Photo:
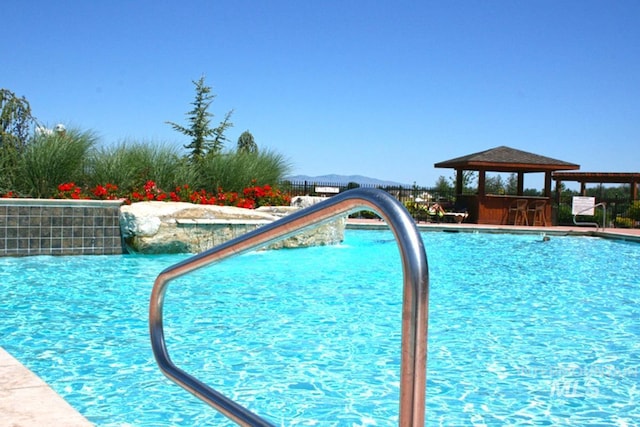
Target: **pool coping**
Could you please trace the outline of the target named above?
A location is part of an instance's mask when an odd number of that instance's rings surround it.
[[[25,367],[0,346],[0,418],[11,427],[61,426],[68,427],[85,427],[94,425],[85,418],[40,378]],[[419,231],[444,232],[473,232],[559,236],[576,236],[599,237],[640,243],[640,229],[626,229],[610,228],[598,231],[593,228],[560,226],[544,227],[522,226],[437,223],[417,223]],[[380,220],[348,219],[346,229],[373,230],[388,230],[388,225]]]
[[[40,378],[24,366],[0,346],[0,417],[2,426],[21,427],[58,426],[63,427],[88,427],[94,425],[84,417]]]
[[[462,232],[473,233],[478,232],[496,234],[524,234],[554,236],[576,236],[595,237],[636,242],[640,243],[640,229],[607,228],[603,229],[597,229],[594,227],[572,226],[522,226],[500,225],[491,225],[464,223],[431,223],[419,222],[416,224],[419,231],[444,232]],[[369,219],[349,219],[347,222],[347,229],[373,230],[383,230],[388,229],[388,226],[383,220]]]

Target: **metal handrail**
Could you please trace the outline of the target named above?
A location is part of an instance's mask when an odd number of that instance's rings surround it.
[[[404,206],[388,193],[382,190],[357,188],[350,190],[292,214],[185,260],[166,269],[156,278],[150,300],[149,321],[151,345],[158,366],[167,377],[238,424],[248,426],[271,426],[272,424],[198,380],[172,363],[165,342],[163,326],[163,308],[164,296],[170,281],[203,267],[286,238],[303,230],[326,223],[338,217],[362,210],[373,210],[388,224],[394,235],[400,249],[403,273],[403,296],[399,420],[400,427],[423,426],[425,418],[426,370],[428,319],[428,291],[429,285],[427,258],[422,239],[414,221]]]
[[[583,225],[592,225],[596,227],[597,232],[599,228],[599,224],[596,222],[577,222],[575,217],[579,215],[583,212],[589,211],[599,206],[603,208],[603,223],[602,230],[604,231],[606,224],[606,202],[601,202],[591,206],[587,207],[573,215],[573,223],[578,226]]]

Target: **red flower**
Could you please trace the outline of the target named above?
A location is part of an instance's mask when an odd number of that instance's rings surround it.
[[[107,194],[107,188],[103,186],[99,185],[97,185],[93,190],[92,188],[92,193],[97,197],[101,198],[106,196]]]
[[[66,192],[70,191],[75,187],[75,183],[71,182],[69,183],[65,183],[61,184],[58,186],[58,190],[62,192]]]

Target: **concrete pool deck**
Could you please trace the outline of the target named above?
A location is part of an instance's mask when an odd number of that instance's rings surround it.
[[[69,427],[85,427],[93,425],[61,397],[42,380],[17,361],[13,356],[0,347],[0,427],[38,427],[42,426]]]
[[[0,346],[0,427],[34,427],[38,426],[67,427],[84,427],[93,425],[42,380],[21,364]],[[592,236],[636,242],[640,243],[640,229],[630,229],[608,228],[602,231],[596,231],[594,227],[589,228],[576,226],[540,227],[527,226],[489,225],[445,223],[417,223],[419,230],[439,232],[467,232],[508,233],[555,236]],[[387,225],[379,220],[356,220],[348,220],[347,229],[388,229]]]

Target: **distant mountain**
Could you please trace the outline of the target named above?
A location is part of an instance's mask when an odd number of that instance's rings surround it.
[[[303,181],[312,182],[323,184],[341,184],[356,183],[367,186],[397,186],[410,187],[410,185],[396,182],[367,177],[359,175],[346,175],[328,174],[330,175],[315,176],[315,177],[304,175],[297,175],[284,178],[287,180],[295,182],[299,182]]]

